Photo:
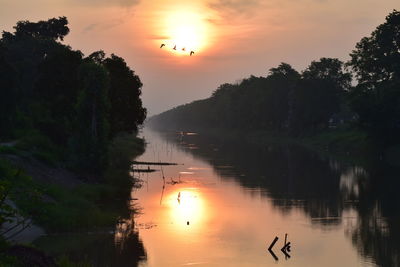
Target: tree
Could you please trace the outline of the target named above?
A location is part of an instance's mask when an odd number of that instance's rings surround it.
[[[7,62],[6,55],[7,51],[0,43],[0,138],[7,138],[11,136],[14,122],[13,118],[14,118],[16,110],[17,96],[16,77],[16,73],[12,66]]]
[[[293,116],[293,93],[301,77],[299,73],[290,65],[286,63],[282,63],[276,68],[271,68],[268,75],[267,80],[267,86],[272,90],[273,96],[266,99],[271,103],[264,104],[264,113],[269,114],[276,114],[273,119],[272,127],[278,130],[283,130],[284,127],[291,129],[293,122],[294,117]]]
[[[19,37],[28,35],[34,38],[45,39],[50,39],[55,41],[59,39],[63,42],[63,38],[69,33],[68,22],[67,17],[61,17],[57,18],[53,18],[46,21],[33,22],[27,21],[19,21],[15,27],[14,26],[15,32],[15,36]]]
[[[108,95],[110,102],[110,132],[111,136],[115,136],[119,132],[132,132],[137,131],[139,125],[143,123],[146,117],[146,109],[142,106],[142,102],[140,98],[142,85],[143,85],[139,78],[127,65],[123,58],[117,56],[112,54],[110,58],[107,58],[102,61],[103,66],[107,69],[110,80],[110,85]]]
[[[396,80],[400,80],[400,12],[395,10],[386,17],[386,22],[378,26],[371,36],[363,38],[356,46],[356,49],[350,54],[351,58],[349,64],[356,73],[359,84],[365,85],[368,89],[372,89],[384,81]]]
[[[351,80],[351,75],[344,70],[344,64],[340,60],[331,58],[322,58],[318,61],[313,61],[307,69],[302,74],[302,78],[294,92],[294,110],[295,122],[293,126],[296,133],[299,133],[303,129],[313,130],[319,127],[326,128],[330,117],[334,114],[340,111],[344,97],[344,93],[350,88]]]
[[[377,27],[375,31],[368,37],[363,38],[356,46],[356,49],[350,54],[351,58],[349,63],[356,75],[359,84],[351,90],[351,104],[353,108],[359,115],[361,125],[367,129],[374,135],[381,137],[383,134],[395,138],[400,132],[400,25],[400,12],[395,10],[387,16],[385,22]],[[379,138],[383,140],[389,140],[392,138]]]
[[[47,54],[45,58],[38,67],[38,75],[33,94],[34,96],[31,106],[31,110],[33,110],[34,123],[37,128],[50,137],[53,142],[62,145],[66,145],[68,140],[71,136],[71,129],[76,113],[73,103],[76,103],[79,91],[78,74],[79,67],[82,63],[82,53],[79,51],[72,51],[68,46],[59,45]]]
[[[351,80],[352,78],[351,73],[347,72],[344,67],[344,63],[338,59],[334,58],[322,58],[318,61],[313,61],[310,65],[302,74],[303,78],[309,80],[323,80],[332,82],[332,85],[335,86],[339,94],[347,90],[351,87]]]
[[[94,63],[87,62],[82,64],[79,70],[79,75],[80,91],[76,106],[75,134],[72,140],[72,148],[74,151],[75,164],[82,169],[93,173],[100,172],[106,166],[107,160],[108,135],[109,133],[108,117],[109,105],[107,95],[109,84],[109,80],[105,68]]]
[[[64,16],[57,19],[55,18],[45,21],[34,22],[24,21],[20,21],[14,28],[14,33],[7,32],[3,32],[0,43],[7,51],[5,58],[18,75],[15,86],[18,87],[18,97],[19,99],[18,108],[26,114],[30,113],[28,108],[33,94],[35,82],[38,76],[39,66],[50,52],[61,45],[57,40],[62,40],[69,31],[67,26],[68,22]]]

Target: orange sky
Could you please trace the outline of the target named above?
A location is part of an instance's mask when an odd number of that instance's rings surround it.
[[[265,76],[269,68],[277,66],[281,62],[287,62],[300,71],[312,61],[324,57],[337,57],[343,60],[348,59],[348,54],[362,37],[368,36],[375,27],[384,21],[385,16],[394,9],[400,9],[400,1],[396,0],[267,0],[87,0],[37,0],[33,1],[11,0],[0,0],[0,30],[12,31],[12,26],[19,20],[28,20],[35,21],[60,16],[68,16],[71,32],[64,42],[86,54],[101,49],[108,53],[114,53],[124,58],[140,77],[143,83],[143,99],[150,115],[155,114],[180,104],[207,97],[221,84],[227,82],[234,82],[250,75]],[[177,53],[171,49],[176,44],[181,50],[180,43],[190,47],[195,51],[195,55],[191,57],[181,51]],[[162,49],[158,49],[161,43],[168,44]]]

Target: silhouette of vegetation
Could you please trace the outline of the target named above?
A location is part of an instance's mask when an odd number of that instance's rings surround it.
[[[277,67],[271,69],[266,77],[258,77],[252,76],[236,84],[222,84],[208,99],[196,101],[192,103],[175,108],[150,119],[149,123],[163,128],[187,129],[224,128],[247,130],[266,130],[295,135],[300,135],[320,129],[328,128],[330,117],[346,110],[345,96],[350,85],[351,75],[344,70],[344,63],[337,59],[323,58],[319,61],[314,61],[301,75],[288,64],[283,63]]]
[[[351,100],[352,108],[357,112],[360,117],[360,125],[376,136],[381,137],[384,135],[387,141],[394,141],[400,132],[400,66],[399,62],[400,58],[400,40],[399,36],[400,26],[400,12],[395,10],[386,17],[386,22],[378,26],[376,30],[372,33],[370,37],[365,37],[356,45],[356,49],[351,54],[351,60],[349,63],[357,77],[358,83],[356,86],[351,88]]]
[[[47,145],[42,147],[36,142],[32,141],[32,147],[51,154],[47,158],[61,158],[70,167],[78,171],[99,175],[107,165],[107,149],[111,139],[122,132],[136,132],[146,117],[146,110],[143,106],[140,98],[142,84],[139,78],[127,65],[123,59],[113,54],[108,59],[102,51],[96,52],[87,57],[81,52],[61,43],[69,31],[67,17],[60,17],[38,22],[20,21],[14,28],[14,32],[3,32],[0,42],[0,140],[30,140],[35,136]],[[52,147],[51,152],[47,147]]]
[[[134,137],[146,116],[146,110],[143,106],[140,98],[142,84],[139,78],[123,59],[113,54],[108,58],[101,50],[87,57],[81,52],[61,43],[69,32],[67,17],[60,17],[38,22],[21,21],[16,24],[13,32],[3,32],[0,41],[0,226],[5,227],[5,223],[21,218],[32,219],[32,222],[46,228],[47,231],[73,231],[113,225],[122,212],[129,212],[125,201],[130,195],[130,190],[137,181],[129,173],[130,161],[144,150],[144,141]],[[28,249],[9,247],[3,231],[0,235],[0,262],[11,261],[10,267],[19,264],[11,256],[22,254],[29,260],[29,253],[36,254]],[[130,245],[143,252],[137,237],[133,236]],[[37,265],[30,261],[21,265],[32,266]],[[25,170],[20,174],[13,165]],[[11,161],[3,161],[4,157]]]
[[[251,76],[235,84],[223,84],[208,98],[177,107],[153,117],[149,120],[149,124],[156,127],[180,130],[194,130],[214,128],[231,129],[247,131],[268,131],[282,135],[299,136],[312,135],[318,132],[340,127],[345,125],[364,130],[376,140],[384,140],[383,145],[391,144],[398,141],[396,137],[400,132],[400,50],[400,41],[398,34],[400,27],[400,12],[395,10],[386,17],[386,21],[381,25],[368,37],[362,39],[351,54],[351,60],[346,63],[334,58],[322,58],[318,61],[314,61],[303,71],[299,73],[288,64],[284,62],[275,68],[270,69],[269,73],[264,77]]]

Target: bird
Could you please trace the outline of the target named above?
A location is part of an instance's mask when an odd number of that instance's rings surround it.
[[[196,52],[192,51],[190,52],[190,56],[191,56]]]
[[[166,44],[161,44],[160,48],[164,47],[165,45]]]
[[[185,46],[183,49],[182,47],[182,51],[186,51],[186,50]]]
[[[176,44],[173,49],[176,50]]]

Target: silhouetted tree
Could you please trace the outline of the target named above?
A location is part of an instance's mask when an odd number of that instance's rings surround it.
[[[112,137],[119,132],[130,132],[137,131],[138,125],[142,124],[146,117],[146,109],[142,106],[142,102],[140,98],[142,85],[140,79],[127,65],[123,58],[117,56],[112,54],[110,58],[107,58],[102,61],[103,66],[107,69],[110,80],[110,85],[108,95],[111,104],[110,111],[110,133]]]
[[[377,27],[375,31],[368,37],[363,38],[356,46],[356,48],[351,54],[351,60],[349,64],[353,69],[358,80],[358,84],[351,92],[351,103],[354,110],[360,115],[360,124],[376,136],[389,135],[394,139],[400,132],[400,40],[399,36],[400,28],[400,12],[395,10],[387,16],[385,22]],[[389,140],[387,138],[382,140]]]
[[[109,84],[109,79],[106,71],[103,67],[96,64],[88,62],[83,64],[80,68],[79,73],[80,92],[77,100],[76,109],[77,116],[75,126],[75,134],[72,140],[72,148],[76,155],[73,159],[77,160],[76,165],[87,171],[94,172],[99,172],[106,166],[107,160],[108,132],[109,131],[108,118],[109,105],[107,95]]]
[[[28,35],[34,38],[43,39],[51,39],[55,41],[59,39],[62,41],[65,36],[69,33],[68,22],[67,17],[61,17],[57,18],[53,18],[46,21],[33,22],[25,21],[19,21],[15,27],[14,26],[15,32],[15,36],[19,37]]]
[[[6,56],[7,50],[0,44],[0,138],[6,138],[11,136],[13,128],[16,109],[17,97],[16,78],[16,73],[12,66],[7,62]]]
[[[81,52],[73,50],[60,42],[69,33],[68,22],[65,16],[37,22],[21,21],[14,27],[14,32],[3,32],[0,45],[0,138],[15,138],[22,139],[33,134],[55,153],[61,153],[60,157],[71,158],[72,167],[78,167],[87,171],[100,172],[107,162],[107,147],[109,139],[122,131],[133,132],[145,120],[146,112],[140,98],[142,84],[138,76],[128,67],[123,59],[114,55],[107,59],[103,51],[98,51],[85,58]]]
[[[351,85],[351,74],[345,71],[343,62],[337,59],[327,58],[321,58],[320,61],[313,61],[307,69],[302,74],[302,78],[293,93],[294,105],[293,111],[294,121],[293,125],[294,132],[299,133],[303,129],[315,130],[317,128],[326,128],[330,117],[334,114],[340,111],[341,105],[344,101],[344,95]]]
[[[82,53],[79,51],[74,51],[65,46],[59,45],[47,54],[45,58],[38,68],[39,72],[34,90],[34,100],[31,106],[33,113],[35,126],[52,139],[56,143],[62,145],[66,145],[71,135],[72,128],[72,124],[76,116],[76,112],[73,103],[77,102],[79,86],[78,79],[78,69],[82,62]]]
[[[33,94],[33,90],[39,71],[39,65],[54,48],[61,45],[56,40],[61,39],[70,31],[67,26],[68,22],[64,16],[57,19],[56,18],[46,21],[33,22],[25,21],[20,21],[14,28],[14,33],[7,32],[3,32],[0,43],[7,49],[6,58],[8,62],[18,74],[18,78],[15,86],[19,88],[18,93],[19,102],[17,107],[26,114],[30,113],[28,108]]]
[[[286,63],[282,63],[276,68],[271,68],[269,74],[267,78],[268,82],[268,85],[274,92],[275,97],[271,99],[266,98],[270,102],[265,104],[265,112],[268,114],[277,114],[275,116],[273,125],[275,129],[282,130],[285,126],[290,129],[293,122],[293,107],[294,102],[293,93],[301,77],[299,73],[290,65]]]
[[[335,86],[338,93],[342,93],[343,91],[347,91],[351,86],[351,80],[352,78],[351,73],[347,72],[344,67],[344,63],[338,59],[334,58],[322,58],[318,61],[312,61],[310,65],[302,74],[303,78],[309,80],[323,80],[330,81]]]

